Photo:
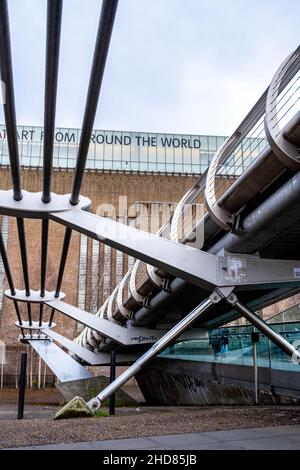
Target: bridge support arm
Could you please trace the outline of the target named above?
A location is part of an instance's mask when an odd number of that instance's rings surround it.
[[[207,311],[215,304],[219,302],[223,298],[216,289],[206,300],[205,300],[170,330],[159,340],[143,355],[132,365],[116,379],[96,396],[86,404],[94,411],[95,411],[100,407],[102,402],[106,400],[131,378],[134,376],[153,359],[174,341],[179,336],[185,331],[197,320],[199,320],[202,314]]]
[[[300,352],[290,343],[278,333],[272,329],[269,325],[254,312],[239,301],[234,293],[232,293],[225,299],[229,304],[233,305],[236,310],[253,325],[269,339],[275,344],[285,353],[294,358],[295,360],[300,362]]]

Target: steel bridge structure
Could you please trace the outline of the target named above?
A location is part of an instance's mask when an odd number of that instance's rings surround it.
[[[169,345],[176,341],[199,338],[210,328],[225,324],[239,317],[245,318],[287,354],[297,361],[300,357],[297,349],[259,317],[254,311],[300,291],[300,113],[299,109],[300,47],[292,52],[279,67],[266,90],[238,127],[216,153],[208,169],[181,199],[169,223],[163,226],[157,234],[150,234],[89,212],[90,201],[80,193],[85,167],[118,1],[103,0],[87,94],[76,165],[70,194],[54,194],[51,189],[57,86],[63,0],[48,0],[47,17],[44,112],[43,185],[40,193],[31,193],[22,189],[17,134],[13,73],[7,0],[0,0],[0,63],[1,77],[5,90],[4,112],[9,152],[12,189],[8,191],[0,190],[0,214],[16,218],[24,282],[24,290],[15,286],[3,238],[0,232],[0,251],[9,287],[5,294],[14,305],[21,341],[28,343],[35,349],[62,382],[91,377],[88,367],[109,363],[110,350],[117,351],[117,364],[130,364],[126,371],[87,404],[94,410],[129,379],[135,375]],[[77,231],[134,257],[135,263],[95,315],[67,303],[61,288],[73,230]],[[34,291],[30,286],[30,275],[27,258],[25,218],[41,220],[40,273],[40,290]],[[65,227],[55,291],[47,290],[46,280],[49,220]],[[84,325],[83,332],[74,340],[55,332],[54,316],[58,314],[65,315]],[[203,216],[194,220],[185,236],[180,229],[190,208],[198,204],[204,207]],[[39,304],[39,316],[34,320],[32,304]],[[51,316],[45,320],[45,306],[51,307]],[[26,303],[26,314],[21,314],[20,303]]]

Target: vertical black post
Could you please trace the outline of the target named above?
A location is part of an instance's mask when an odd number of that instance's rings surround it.
[[[115,351],[111,351],[110,358],[110,383],[111,383],[115,380],[116,376],[116,353]],[[114,393],[110,396],[109,401],[109,415],[115,415],[115,393]]]
[[[255,331],[254,330],[251,334],[251,338],[253,346],[253,361],[254,375],[254,379],[255,399],[255,404],[258,405],[259,403],[259,399],[258,380],[258,376],[257,357],[257,344],[259,341],[259,333]]]
[[[27,353],[22,353],[21,356],[21,364],[19,382],[19,390],[18,411],[18,419],[23,419],[24,409],[25,394],[26,380],[26,373],[27,357]]]

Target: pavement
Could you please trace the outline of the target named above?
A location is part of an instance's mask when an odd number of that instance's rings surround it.
[[[230,450],[300,450],[300,425],[287,425],[282,426],[221,431],[195,433],[144,437],[138,438],[111,440],[57,444],[37,446],[13,448],[7,450]]]

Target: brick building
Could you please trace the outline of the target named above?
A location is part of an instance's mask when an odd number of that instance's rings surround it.
[[[93,131],[85,175],[81,193],[92,201],[91,212],[115,218],[124,223],[135,225],[142,208],[152,211],[152,219],[156,221],[155,227],[142,227],[152,231],[159,226],[165,213],[171,213],[183,194],[192,186],[199,174],[204,172],[224,137],[208,136],[189,136],[103,131]],[[126,255],[76,232],[73,232],[62,288],[66,295],[67,302],[95,313],[133,263],[133,259]],[[0,386],[15,385],[19,352],[27,348],[16,341],[18,332],[14,324],[16,319],[12,304],[3,294],[7,286],[1,261],[0,268],[0,340],[6,345],[6,357],[2,361]],[[43,133],[41,128],[23,126],[18,128],[22,170],[22,183],[25,190],[35,192],[42,189],[42,149]],[[63,195],[70,192],[80,131],[75,129],[56,129],[52,191]],[[24,289],[18,238],[15,219],[3,216],[0,221],[16,288]],[[41,221],[26,219],[25,224],[31,289],[39,290]],[[49,252],[47,264],[47,290],[54,290],[62,245],[64,228],[50,221],[49,242]],[[35,354],[31,352],[29,364],[29,385],[42,386],[54,379]],[[8,151],[4,126],[0,130],[0,177],[1,189],[10,189],[11,185],[8,165]],[[56,331],[72,339],[80,331],[80,327],[71,319],[55,314]],[[38,316],[37,307],[33,306],[33,315]],[[276,310],[268,308],[267,315],[272,314]]]

